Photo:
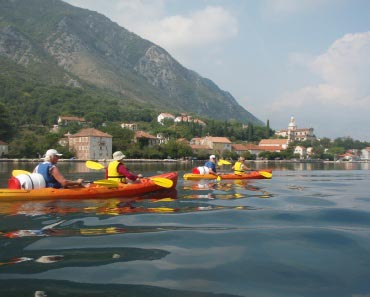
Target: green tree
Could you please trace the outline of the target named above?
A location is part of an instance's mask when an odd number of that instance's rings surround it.
[[[7,141],[9,141],[13,135],[14,134],[14,130],[12,124],[10,112],[6,107],[5,105],[0,103],[0,116],[1,114],[0,121],[0,140]]]

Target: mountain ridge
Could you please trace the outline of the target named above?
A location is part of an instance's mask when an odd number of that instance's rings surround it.
[[[0,56],[35,72],[40,80],[55,85],[59,84],[84,89],[89,86],[93,89],[110,92],[122,105],[131,102],[165,111],[194,113],[218,120],[235,120],[264,126],[263,122],[239,105],[235,98],[228,92],[221,90],[215,83],[184,67],[168,54],[166,50],[118,25],[99,13],[73,6],[58,0],[10,0],[0,2]]]

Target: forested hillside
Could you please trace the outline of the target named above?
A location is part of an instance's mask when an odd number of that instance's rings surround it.
[[[98,113],[106,121],[133,120],[131,111],[139,110],[154,113],[163,111],[176,113],[185,112],[199,116],[207,114],[210,119],[225,120],[232,120],[259,125],[263,123],[239,105],[229,93],[219,89],[213,82],[182,66],[163,49],[147,40],[143,39],[112,22],[102,15],[88,10],[77,8],[58,0],[10,0],[0,2],[0,103],[4,103],[15,130],[19,125],[32,124],[49,125],[55,122],[56,117],[61,114],[68,115],[87,116]]]

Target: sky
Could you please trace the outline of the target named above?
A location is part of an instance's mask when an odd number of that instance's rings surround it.
[[[64,0],[69,4],[99,12],[130,31],[162,47],[184,66],[213,81],[222,89],[229,92],[237,101],[243,107],[265,123],[269,122],[271,128],[275,130],[286,129],[293,115],[298,128],[314,128],[314,133],[318,138],[327,137],[333,139],[340,137],[350,137],[356,140],[370,141],[370,1],[366,0]]]

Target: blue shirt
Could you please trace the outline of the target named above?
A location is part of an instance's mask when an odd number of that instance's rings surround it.
[[[57,188],[61,188],[61,184],[50,174],[51,169],[55,167],[55,165],[54,165],[49,162],[42,162],[44,163],[40,163],[37,167],[37,173],[41,174],[44,178],[46,183],[46,187]]]
[[[207,161],[204,166],[212,169],[215,174],[217,172],[216,168],[216,164],[210,161]]]

